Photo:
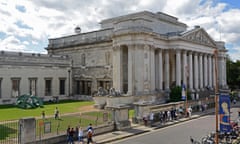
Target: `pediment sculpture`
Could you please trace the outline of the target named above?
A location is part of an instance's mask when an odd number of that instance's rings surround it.
[[[214,41],[203,29],[201,29],[197,31],[190,32],[183,34],[182,38],[189,41],[195,42],[200,44],[204,44],[216,47],[216,45]]]

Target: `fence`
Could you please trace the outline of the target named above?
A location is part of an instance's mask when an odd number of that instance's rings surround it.
[[[0,124],[0,144],[17,144],[21,143],[19,141],[19,131],[20,133],[19,128],[19,122],[17,121],[1,121]]]
[[[56,119],[54,117],[50,117],[43,119],[37,119],[36,124],[36,133],[37,137],[36,138],[38,141],[44,139],[51,137],[54,137],[60,135],[65,134],[68,127],[69,126],[72,128],[76,129],[78,127],[82,127],[83,129],[87,129],[86,128],[90,123],[95,127],[105,124],[112,121],[112,115],[107,111],[94,111],[92,112],[80,113],[76,113],[72,114],[64,115]]]

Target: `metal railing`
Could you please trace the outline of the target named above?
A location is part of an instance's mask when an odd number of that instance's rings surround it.
[[[66,134],[66,129],[67,131],[68,126],[75,129],[75,131],[78,127],[82,127],[85,130],[90,123],[95,127],[97,127],[112,121],[112,117],[110,113],[106,111],[92,111],[94,112],[78,113],[69,114],[61,116],[57,119],[56,119],[53,117],[48,117],[44,119],[37,119],[36,122],[36,139],[41,141],[41,140],[60,135]]]
[[[19,122],[17,121],[1,121],[0,124],[0,144],[19,144],[20,140],[19,142],[19,133],[22,131],[19,131]]]

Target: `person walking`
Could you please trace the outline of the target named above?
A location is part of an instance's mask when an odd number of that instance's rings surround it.
[[[42,111],[42,119],[45,120],[45,111]]]
[[[90,128],[91,129],[93,133],[93,128],[91,123],[90,123],[87,128],[87,132]]]
[[[147,121],[148,119],[146,114],[144,114],[143,117],[143,121],[145,126],[147,126]]]
[[[70,133],[71,129],[69,125],[66,132],[67,138],[67,144],[70,143]]]
[[[189,118],[191,118],[192,112],[192,110],[191,105],[188,109],[188,114]]]
[[[55,119],[59,119],[59,112],[58,107],[56,107],[54,113],[54,115]]]
[[[82,143],[83,144],[84,143],[83,138],[83,130],[80,126],[78,129],[78,140],[79,144]]]
[[[93,139],[92,136],[93,138],[93,133],[92,129],[89,129],[87,132],[87,144],[92,143],[93,143]]]
[[[74,135],[75,131],[74,133],[74,128],[71,128],[70,132],[69,133],[69,137],[70,141],[69,139],[70,143],[70,144],[74,144]]]
[[[152,112],[151,111],[149,119],[150,121],[150,126],[152,127],[153,126],[154,118],[154,113]]]

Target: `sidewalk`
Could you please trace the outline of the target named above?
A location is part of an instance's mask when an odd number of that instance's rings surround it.
[[[182,118],[178,120],[168,122],[163,125],[161,125],[157,122],[151,127],[143,126],[145,125],[133,124],[133,123],[131,124],[132,128],[130,129],[125,130],[121,131],[116,131],[99,135],[93,136],[93,139],[96,144],[104,144],[108,143],[122,139],[136,135],[152,131],[165,127],[176,124],[182,122],[198,118],[200,117],[214,112],[214,108],[212,109],[208,109],[207,111],[203,112],[197,112],[193,113],[192,117],[190,118]],[[77,140],[76,142],[75,140],[75,144],[78,144]],[[86,139],[85,140],[86,142]]]

